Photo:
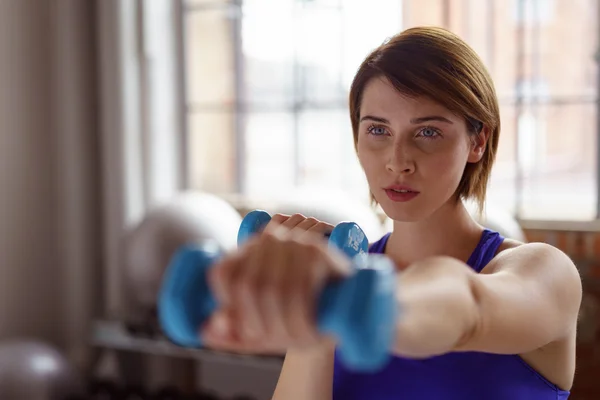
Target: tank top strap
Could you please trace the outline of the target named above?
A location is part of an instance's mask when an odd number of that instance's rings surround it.
[[[479,273],[495,256],[504,239],[499,233],[488,229],[484,229],[480,241],[468,260],[467,263],[473,270]],[[384,253],[391,232],[388,232],[377,241],[369,245],[369,253]]]
[[[504,239],[499,233],[488,229],[485,229],[482,234],[480,241],[468,260],[467,263],[475,272],[479,273],[495,256]]]
[[[386,249],[387,242],[392,232],[388,232],[382,237],[378,240],[377,241],[370,244],[368,250],[369,253],[376,253],[383,254],[385,251],[385,247]]]

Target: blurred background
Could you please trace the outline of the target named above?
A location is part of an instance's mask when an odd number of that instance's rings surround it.
[[[362,59],[389,36],[416,25],[444,26],[461,36],[479,53],[494,80],[501,107],[502,128],[499,152],[488,194],[488,208],[481,222],[519,240],[549,242],[568,253],[581,271],[585,291],[580,320],[578,367],[572,399],[596,399],[600,390],[600,208],[598,163],[600,126],[599,69],[599,0],[240,0],[0,0],[0,398],[51,400],[62,398],[132,400],[270,398],[282,360],[277,357],[249,357],[180,348],[164,340],[157,325],[155,301],[161,275],[173,251],[185,241],[212,238],[226,249],[233,248],[241,219],[250,209],[310,214],[332,223],[350,219],[359,223],[372,241],[390,229],[390,220],[368,204],[368,189],[354,152],[347,103],[349,84]]]

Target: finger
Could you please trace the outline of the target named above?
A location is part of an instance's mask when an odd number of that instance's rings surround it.
[[[279,235],[283,234],[287,232],[288,228],[282,225],[291,217],[289,215],[281,214],[275,214],[268,223],[262,231],[262,233]]]
[[[283,245],[278,246],[273,246],[272,250],[269,254],[269,259],[264,261],[266,267],[263,271],[263,275],[264,287],[259,296],[261,304],[262,315],[265,322],[265,340],[276,348],[285,348],[289,340],[289,335],[286,329],[284,320],[282,303],[288,300],[284,289],[282,286],[286,270],[293,266],[288,258],[289,253]]]
[[[281,224],[288,220],[291,216],[286,214],[276,213],[278,214],[274,214],[271,218],[271,222],[278,224]]]
[[[309,230],[312,234],[312,232],[316,233],[320,235],[323,235],[327,233],[331,233],[335,227],[332,225],[328,223],[321,221],[318,222],[318,223],[312,226]]]
[[[285,293],[288,293],[288,301],[282,303],[284,322],[288,333],[295,347],[303,348],[309,345],[317,340],[315,309],[316,300],[312,290],[313,283],[312,270],[313,265],[309,265],[312,255],[305,253],[305,246],[297,248],[297,252],[292,256],[298,262],[289,271],[282,286]]]
[[[239,251],[228,255],[223,258],[210,268],[207,275],[207,280],[212,292],[220,307],[227,307],[231,300],[231,280],[234,278],[236,271],[240,269],[240,265],[243,261],[245,255],[245,251]]]
[[[216,346],[224,346],[225,343],[234,342],[234,337],[232,336],[231,325],[231,319],[229,313],[225,310],[216,310],[213,314],[200,329],[200,333],[203,345],[207,346],[212,348]]]
[[[299,224],[307,219],[304,215],[297,213],[298,214],[294,214],[281,224],[282,226],[291,230],[291,229],[295,227]]]
[[[238,323],[237,329],[241,337],[246,341],[253,342],[264,336],[265,329],[265,323],[261,310],[260,293],[263,289],[264,283],[264,272],[265,268],[268,264],[268,252],[273,251],[278,245],[277,238],[272,236],[268,236],[261,240],[261,245],[256,247],[254,251],[249,254],[246,260],[244,269],[240,273],[235,289],[235,299],[232,306],[236,311],[236,323]]]
[[[231,323],[229,313],[223,311],[219,311],[208,321],[210,321],[202,331],[202,341],[204,346],[215,350],[239,353],[252,353],[256,349],[255,347],[233,335],[233,331],[228,328],[232,322]]]
[[[283,214],[276,214],[272,218],[263,231],[263,233],[268,233],[275,234],[281,236],[288,235],[292,229],[296,228],[300,224],[304,222],[307,218],[301,214],[294,214],[290,216]]]
[[[328,248],[328,246],[318,242],[314,242],[309,245],[315,248],[313,251],[317,251],[321,253],[323,262],[330,267],[324,270],[327,276],[316,276],[316,282],[319,286],[323,284],[328,280],[336,280],[349,275],[352,271],[351,265],[352,261],[339,250],[335,248]]]
[[[292,228],[291,233],[302,232],[308,231],[309,230],[319,223],[319,222],[316,218],[310,217],[305,219]]]

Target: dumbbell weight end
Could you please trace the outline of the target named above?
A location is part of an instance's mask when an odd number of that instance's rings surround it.
[[[355,268],[355,273],[350,277],[340,281],[329,283],[324,289],[319,299],[317,316],[319,331],[336,337],[342,361],[347,368],[365,372],[377,370],[387,363],[395,332],[395,322],[399,312],[395,295],[396,291],[395,269],[391,260],[381,254],[371,254],[360,261],[363,265]]]
[[[217,303],[207,282],[207,271],[221,256],[221,251],[216,242],[206,241],[199,245],[181,247],[175,254],[164,274],[158,302],[158,310],[160,323],[164,332],[170,340],[179,345],[186,347],[202,347],[202,342],[198,331],[201,326],[217,308]]]
[[[383,255],[374,254],[362,260],[364,264],[351,276],[342,280],[327,284],[319,298],[317,316],[317,324],[320,332],[334,335],[338,339],[342,361],[350,368],[364,371],[375,370],[386,362],[393,339],[395,318],[397,317],[394,270],[392,262]],[[164,332],[173,342],[186,347],[202,347],[201,336],[198,331],[200,327],[214,311],[217,305],[206,278],[208,269],[220,258],[219,248],[213,242],[207,242],[200,246],[189,246],[181,248],[174,257],[165,274],[159,298],[159,316]]]

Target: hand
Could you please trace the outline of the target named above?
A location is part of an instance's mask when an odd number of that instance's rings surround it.
[[[343,277],[350,273],[350,261],[342,253],[328,247],[322,234],[333,229],[332,225],[297,214],[292,216],[277,214],[271,220],[262,233],[254,236],[234,253],[226,256],[211,268],[209,280],[220,307],[201,330],[204,343],[211,348],[228,351],[259,354],[272,353],[283,353],[291,348],[304,348],[328,340],[317,332],[316,323],[317,300],[322,289],[329,280]]]

